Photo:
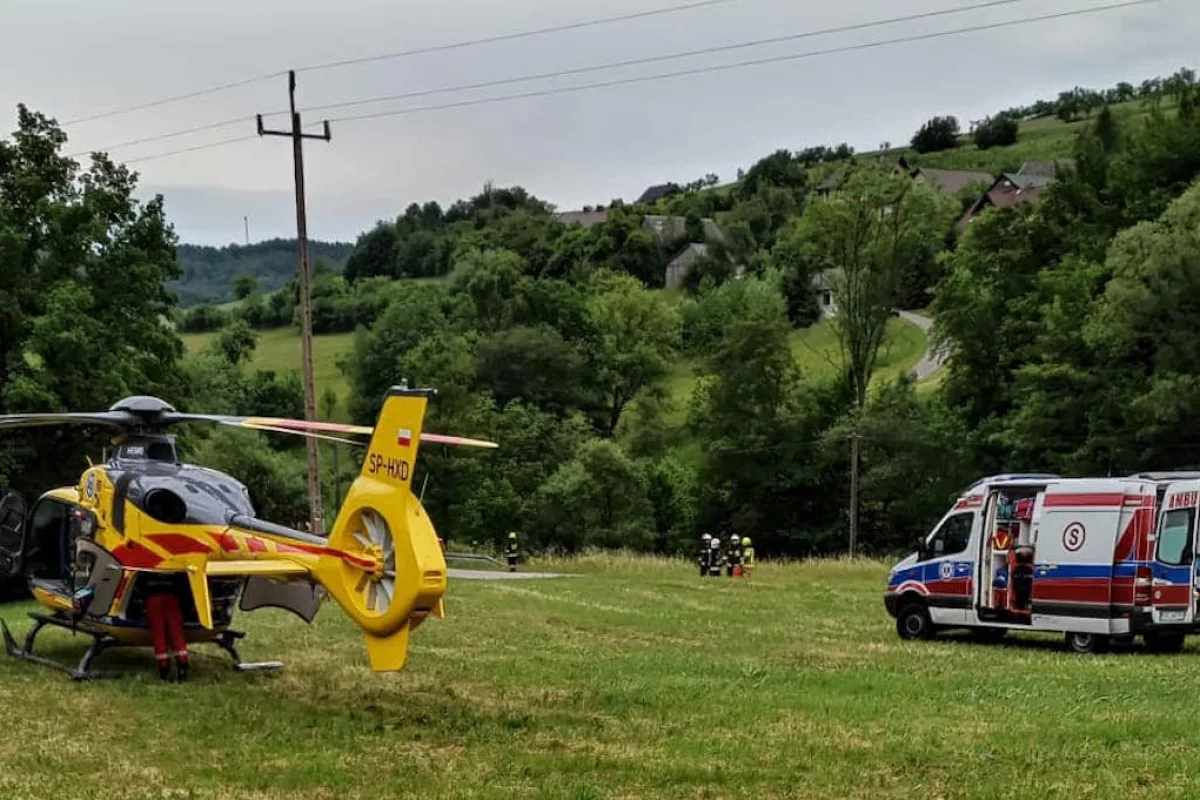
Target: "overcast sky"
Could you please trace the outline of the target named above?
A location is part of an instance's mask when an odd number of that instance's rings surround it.
[[[522,185],[564,210],[638,195],[650,183],[691,180],[714,171],[724,180],[773,149],[848,141],[860,150],[905,140],[933,114],[955,114],[964,122],[1077,85],[1100,87],[1196,66],[1200,24],[1194,0],[1163,0],[1155,5],[711,74],[365,121],[334,123],[332,143],[306,142],[310,237],[351,241],[377,219],[394,217],[413,201],[449,202],[476,193],[485,182]],[[19,101],[65,121],[192,90],[300,66],[559,25],[682,4],[685,0],[342,0],[206,0],[2,0],[5,38],[0,50],[0,100],[10,130]],[[477,47],[299,74],[299,107],[473,83],[682,51],[975,4],[980,0],[731,0],[710,7]],[[265,138],[136,164],[146,192],[161,192],[182,240],[216,245],[243,240],[243,216],[249,216],[251,240],[295,235],[290,145],[282,138]],[[1116,0],[1025,0],[1008,6],[738,51],[542,81],[305,115],[306,125],[323,117],[446,103],[790,54],[1107,4]],[[245,124],[112,151],[118,161],[254,133],[253,114],[286,108],[286,78],[280,77],[191,100],[67,127],[72,153],[245,115]]]

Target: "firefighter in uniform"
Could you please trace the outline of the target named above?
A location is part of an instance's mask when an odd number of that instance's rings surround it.
[[[743,537],[741,541],[742,549],[742,572],[743,576],[749,578],[754,567],[755,553],[750,537]]]
[[[185,580],[180,573],[147,572],[144,579],[146,616],[152,632],[155,654],[161,679],[169,681],[171,660],[174,659],[177,670],[177,679],[182,682],[187,680],[189,663],[180,598],[184,593]]]
[[[710,552],[711,533],[704,533],[701,538],[700,547],[697,560],[701,577],[706,577],[708,574],[708,564],[711,557]]]
[[[710,558],[708,562],[708,575],[711,577],[720,577],[721,573],[722,559],[722,553],[720,539],[714,536],[710,541]]]
[[[510,572],[515,572],[518,558],[518,544],[517,533],[514,531],[509,533],[507,543],[506,554],[508,567]]]
[[[729,540],[729,545],[726,554],[726,575],[732,578],[735,574],[735,570],[739,575],[741,570],[736,568],[740,567],[742,560],[742,548],[740,538],[733,534]]]

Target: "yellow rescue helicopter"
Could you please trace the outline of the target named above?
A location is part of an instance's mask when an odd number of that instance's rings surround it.
[[[438,537],[410,482],[420,442],[495,448],[492,442],[423,433],[422,424],[431,391],[395,387],[388,391],[374,427],[282,419],[181,413],[159,398],[140,396],[123,399],[104,412],[0,415],[0,430],[49,425],[89,425],[117,430],[106,463],[89,466],[75,486],[49,490],[29,510],[20,495],[10,492],[0,500],[0,575],[25,577],[44,612],[32,613],[33,625],[21,647],[3,623],[6,650],[10,655],[65,670],[78,680],[104,675],[91,669],[94,658],[111,647],[151,645],[142,580],[150,573],[171,573],[190,590],[190,602],[183,603],[185,639],[190,643],[213,643],[228,652],[238,670],[278,668],[281,662],[243,663],[235,645],[244,634],[231,628],[235,609],[284,608],[310,623],[327,595],[362,629],[372,671],[396,671],[405,664],[410,633],[430,616],[441,617],[448,572]],[[212,423],[362,444],[333,434],[370,436],[365,457],[327,538],[257,518],[246,487],[228,474],[180,462],[171,428],[185,423]],[[92,642],[76,665],[63,665],[33,653],[36,638],[48,625],[90,635]]]

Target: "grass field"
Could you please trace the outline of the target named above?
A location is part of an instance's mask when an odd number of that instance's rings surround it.
[[[553,567],[583,571],[581,578],[509,583],[451,582],[447,619],[431,621],[414,634],[409,665],[398,675],[370,674],[360,638],[336,608],[326,608],[311,628],[281,612],[263,611],[245,618],[247,658],[284,658],[288,667],[276,674],[234,674],[219,658],[199,658],[190,685],[159,684],[147,653],[105,655],[101,663],[131,671],[123,680],[82,685],[35,665],[0,657],[0,722],[11,732],[3,745],[0,796],[19,798],[502,798],[812,798],[1194,797],[1200,792],[1200,750],[1190,698],[1200,687],[1200,650],[1167,657],[1128,652],[1096,657],[1069,654],[1056,637],[1024,638],[1009,646],[977,645],[952,634],[933,642],[899,642],[880,601],[886,568],[874,562],[760,566],[751,582],[699,580],[687,564],[606,556]],[[84,643],[57,631],[46,637],[60,656],[79,654]],[[24,632],[23,607],[10,605],[1,614]]]
[[[824,380],[836,375],[840,369],[840,352],[831,322],[823,321],[808,328],[793,332],[791,341],[793,353],[803,376],[811,380]],[[921,329],[900,319],[892,319],[889,323],[886,342],[880,354],[875,377],[876,382],[886,381],[908,372],[919,362],[926,349],[927,338]],[[668,393],[672,401],[672,409],[667,418],[668,423],[678,426],[686,420],[691,397],[697,382],[697,364],[692,359],[682,359],[674,367],[667,380]]]
[[[908,148],[888,151],[889,156],[905,155],[920,165],[933,168],[979,170],[996,173],[1017,170],[1026,161],[1071,157],[1078,132],[1087,126],[1094,124],[1097,111],[1089,118],[1066,123],[1054,117],[1025,121],[1021,123],[1018,142],[1011,146],[993,148],[982,152],[975,146],[970,136],[963,136],[959,148],[920,156]],[[1111,106],[1119,125],[1131,126],[1146,115],[1147,109],[1142,100]],[[1160,108],[1167,112],[1177,106],[1174,98],[1163,98]]]
[[[319,395],[327,385],[333,387],[344,405],[348,388],[347,380],[337,365],[338,360],[349,353],[353,346],[353,333],[314,336],[314,377]],[[300,339],[297,331],[289,327],[267,330],[258,332],[258,343],[250,365],[257,369],[281,371],[300,371]],[[201,350],[215,337],[216,333],[189,333],[181,336],[189,352]]]

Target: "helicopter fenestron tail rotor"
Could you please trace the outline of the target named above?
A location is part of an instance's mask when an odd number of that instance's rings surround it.
[[[385,400],[360,473],[350,487],[326,545],[332,554],[319,560],[312,573],[348,616],[363,629],[372,670],[388,671],[400,669],[406,661],[408,634],[430,616],[441,616],[441,601],[447,586],[446,562],[432,523],[410,488],[428,394],[416,391],[394,388]]]

